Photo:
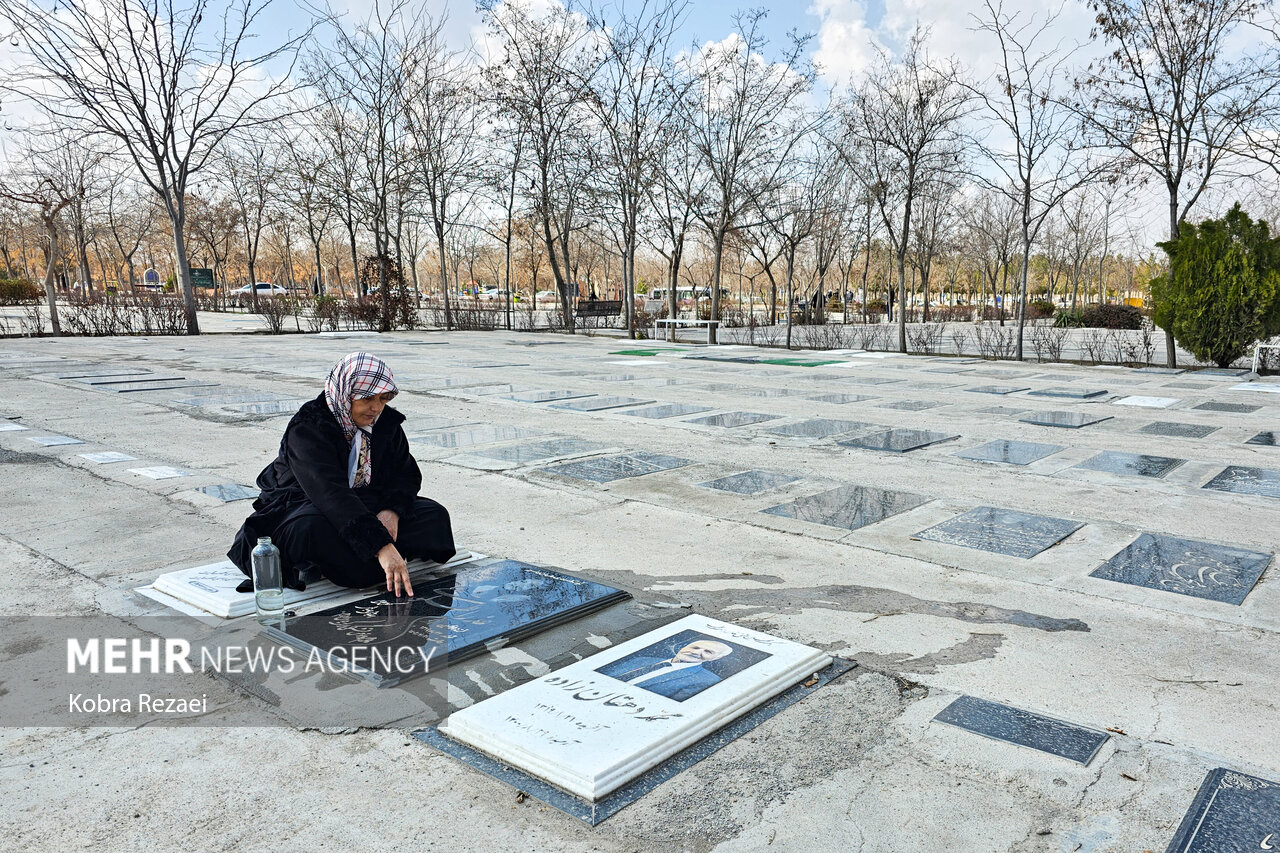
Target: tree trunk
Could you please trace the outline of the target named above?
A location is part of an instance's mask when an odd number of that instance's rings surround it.
[[[58,236],[56,224],[52,214],[45,218],[45,225],[49,243],[49,252],[44,281],[44,288],[50,316],[50,324],[53,336],[61,336],[61,331],[56,302],[55,284],[56,272],[55,268],[58,251]]]
[[[715,235],[713,249],[714,254],[711,281],[711,320],[719,320],[719,298],[720,282],[725,236],[723,232]],[[717,328],[711,325],[708,330],[708,343],[713,345],[718,343]],[[694,298],[695,318],[697,314],[697,300],[695,287]]]
[[[173,222],[174,243],[179,283],[185,309],[188,335],[199,335],[199,331],[196,302],[190,274],[190,268],[185,243],[184,227],[186,223],[180,220]],[[256,282],[254,291],[256,294]]]
[[[1029,263],[1024,262],[1020,273],[1019,300],[1017,322],[1016,360],[1020,361],[1024,360],[1024,333],[1027,302]],[[1023,242],[1023,257],[1029,260],[1031,243],[1030,237],[1024,233]]]

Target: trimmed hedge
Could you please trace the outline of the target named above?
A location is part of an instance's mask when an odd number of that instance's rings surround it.
[[[43,295],[41,289],[36,285],[28,280],[16,279],[0,279],[0,305],[34,304],[39,302]]]
[[[1095,304],[1085,308],[1082,315],[1083,325],[1090,328],[1123,329],[1137,330],[1142,328],[1143,315],[1139,309],[1133,306],[1125,304]]]

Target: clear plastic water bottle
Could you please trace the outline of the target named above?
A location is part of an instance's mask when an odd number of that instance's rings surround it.
[[[283,579],[279,551],[272,543],[270,537],[261,537],[252,552],[252,565],[257,614],[259,619],[278,619],[283,615],[284,606]]]

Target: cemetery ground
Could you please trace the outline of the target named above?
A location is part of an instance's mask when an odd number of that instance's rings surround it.
[[[0,608],[8,625],[0,638],[0,830],[12,849],[763,850],[1164,851],[1208,774],[1218,768],[1280,780],[1280,589],[1272,559],[1280,526],[1280,383],[1222,371],[1175,372],[837,351],[810,353],[549,335],[403,332],[388,335],[4,340],[0,345]],[[210,627],[134,591],[167,571],[219,562],[251,503],[228,486],[248,486],[275,453],[290,412],[318,392],[333,361],[355,348],[375,352],[394,369],[425,494],[449,507],[461,549],[534,564],[627,590],[634,598],[392,689],[327,674],[260,682],[196,673],[181,685],[208,698],[205,714],[184,724],[54,726],[14,697],[31,694],[31,664],[56,641],[54,622],[78,619],[166,636]],[[411,737],[455,711],[692,612],[815,647],[858,665],[591,827]],[[1031,749],[941,722],[988,701],[1081,727],[1097,751],[1070,756],[1080,729],[1064,729]]]

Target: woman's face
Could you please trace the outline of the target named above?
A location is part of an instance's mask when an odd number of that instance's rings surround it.
[[[351,400],[351,414],[353,422],[359,427],[370,427],[395,395],[389,392],[369,397]]]

